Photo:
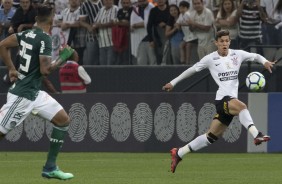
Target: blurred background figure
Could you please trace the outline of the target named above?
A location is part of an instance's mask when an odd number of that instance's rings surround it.
[[[16,11],[14,15],[11,20],[11,26],[10,26],[8,31],[10,34],[19,32],[32,28],[35,22],[35,18],[37,14],[37,10],[33,8],[32,3],[31,5],[31,0],[20,0],[20,7],[16,9]]]
[[[260,0],[260,6],[264,13],[266,18],[265,17],[265,21],[262,24],[262,44],[265,45],[281,45],[281,31],[275,28],[276,25],[279,21],[280,20],[275,18],[275,14],[276,8],[279,2],[279,0]],[[271,60],[274,59],[275,59],[275,55],[277,54],[278,49],[274,47],[269,47],[271,48],[265,48],[263,49],[263,53],[266,58]]]
[[[60,82],[61,88],[61,92],[64,93],[86,93],[86,86],[90,84],[91,83],[91,79],[90,77],[83,67],[78,64],[79,58],[79,57],[76,51],[74,51],[73,55],[72,55],[64,66],[60,68],[59,73]]]
[[[93,29],[98,31],[99,54],[99,61],[100,65],[112,65],[117,64],[116,62],[116,58],[115,53],[113,48],[112,35],[112,28],[114,25],[114,21],[116,20],[118,9],[119,8],[115,5],[113,0],[103,0],[104,5],[99,11],[96,18],[95,19],[95,24],[93,25]]]
[[[122,8],[119,9],[117,15],[117,19],[114,23],[114,27],[112,29],[113,34],[112,36],[114,49],[117,55],[117,64],[120,65],[127,65],[131,64],[130,49],[130,43],[129,45],[130,39],[130,23],[129,23],[132,10],[131,4],[131,0],[121,0],[121,2]]]
[[[32,2],[32,7],[35,9],[39,8],[38,7],[41,3],[41,1],[39,0],[31,0]]]
[[[236,7],[235,2],[234,0],[222,0],[220,6],[219,11],[216,17],[215,25],[216,25],[218,31],[222,29],[225,30],[229,30],[230,34],[231,41],[230,48],[233,49],[238,49],[238,39],[237,41],[238,33],[238,26],[237,11]]]
[[[58,16],[59,20],[56,23],[62,30],[65,37],[67,41],[67,44],[76,50],[79,56],[79,59],[78,64],[83,65],[83,61],[84,51],[86,46],[85,39],[86,29],[80,26],[79,18],[80,14],[80,0],[69,0],[69,7],[63,10],[62,11],[60,15]]]
[[[277,22],[278,21],[274,19],[274,14],[275,8],[279,0],[260,0],[260,7],[265,15],[265,20],[262,25],[262,33],[263,37],[262,42],[264,45],[278,45],[278,41],[277,37],[281,37],[278,35],[278,31],[275,28],[275,26]],[[256,0],[252,0],[254,1]]]
[[[61,14],[61,12],[65,9],[69,7],[69,0],[49,0],[49,3],[53,3],[55,8],[55,13],[57,14]]]
[[[153,4],[148,2],[148,0],[138,0],[138,6],[136,7],[133,6],[133,10],[131,14],[130,20],[131,40],[131,52],[133,57],[132,58],[133,63],[139,65],[152,65],[156,64],[156,57],[154,53],[154,51],[149,45],[149,43],[147,37],[147,31],[146,26],[147,28],[148,19],[150,11],[154,6]]]
[[[149,46],[154,49],[155,54],[157,59],[157,63],[158,65],[163,64],[167,64],[166,63],[162,63],[162,59],[164,46],[166,41],[165,32],[166,23],[167,23],[170,14],[169,13],[169,8],[167,4],[167,0],[158,0],[157,2],[157,6],[151,9],[149,16],[147,27],[147,33],[148,31],[147,39],[148,37]]]
[[[80,25],[83,27],[87,30],[86,37],[86,47],[83,64],[86,65],[99,65],[99,45],[97,37],[97,32],[93,28],[94,22],[95,24],[95,19],[99,11],[103,6],[102,0],[85,0],[82,4],[80,8],[80,19],[79,17]]]
[[[265,15],[260,7],[259,2],[259,0],[242,0],[242,1],[237,11],[237,15],[239,19],[239,48],[243,50],[250,51],[251,48],[248,46],[255,45],[262,45],[262,23],[265,19]],[[256,52],[262,55],[263,55],[263,51],[262,48],[258,48],[257,47]]]
[[[176,23],[179,17],[180,13],[178,6],[174,4],[173,4],[169,6],[169,8],[170,16],[166,25],[166,30],[165,34],[168,39],[169,39],[170,52],[172,63],[170,64],[177,65],[181,64],[180,59],[180,52],[179,47],[183,39],[184,35],[182,31],[180,26]],[[166,55],[162,56],[165,57],[165,56]]]
[[[281,38],[282,32],[282,0],[278,0],[280,1],[278,2],[276,8],[275,6],[274,15],[274,19],[277,20],[278,23],[275,26],[275,30],[276,28],[279,32],[279,45],[282,45],[282,36]]]
[[[15,8],[13,8],[13,0],[2,0],[2,9],[0,9],[0,41],[4,39],[9,35],[8,30],[10,26],[10,21],[13,16],[15,12]],[[3,63],[0,58],[0,66],[3,66]]]
[[[194,10],[191,11],[191,19],[189,22],[190,29],[195,33],[198,39],[198,53],[199,59],[203,58],[206,55],[212,52],[216,49],[214,43],[214,29],[213,25],[214,23],[214,19],[213,12],[209,9],[204,6],[203,0],[193,0],[193,6]]]
[[[180,45],[180,49],[181,57],[180,55],[181,64],[192,65],[192,60],[191,56],[192,48],[197,46],[197,37],[195,33],[191,31],[189,24],[189,23],[191,20],[190,8],[190,4],[188,2],[184,1],[181,1],[179,5],[180,15],[178,20],[177,21],[177,22],[181,27],[184,36],[183,40]]]

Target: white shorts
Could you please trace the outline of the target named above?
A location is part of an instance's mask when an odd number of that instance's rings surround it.
[[[51,121],[56,114],[62,109],[63,109],[61,105],[53,98],[50,95],[43,91],[39,91],[38,95],[35,100],[36,101],[32,101],[22,97],[20,97],[11,93],[7,93],[7,100],[6,104],[3,105],[0,111],[0,131],[4,134],[6,134],[15,127],[21,124],[27,117],[30,113],[36,114],[45,119]]]

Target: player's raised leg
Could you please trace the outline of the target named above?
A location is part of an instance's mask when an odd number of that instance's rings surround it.
[[[254,124],[253,120],[247,107],[244,103],[237,99],[233,99],[229,101],[228,105],[230,114],[237,115],[239,116],[240,123],[247,129],[254,138],[254,143],[255,145],[259,145],[263,142],[267,142],[270,140],[270,136],[266,135],[265,135],[261,132],[259,132]]]

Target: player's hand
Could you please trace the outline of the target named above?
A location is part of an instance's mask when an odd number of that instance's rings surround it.
[[[266,69],[271,73],[272,73],[272,69],[275,64],[277,61],[271,62],[267,61],[264,65],[265,69]]]
[[[162,90],[168,91],[166,92],[172,91],[172,90],[174,86],[170,83],[165,84],[162,88]]]
[[[11,69],[10,71],[9,69],[9,74],[10,82],[15,82],[18,78],[18,73],[16,69]]]

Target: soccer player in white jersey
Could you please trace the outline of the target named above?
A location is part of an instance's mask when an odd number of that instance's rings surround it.
[[[170,82],[163,86],[163,90],[171,91],[176,84],[182,80],[189,77],[195,73],[207,68],[210,72],[213,78],[219,87],[216,94],[215,102],[217,113],[211,122],[210,129],[204,134],[199,136],[181,148],[173,148],[171,151],[172,162],[171,160],[171,172],[174,173],[177,166],[185,154],[199,150],[215,142],[225,131],[231,122],[234,116],[238,116],[241,123],[251,134],[254,138],[254,144],[257,145],[270,140],[269,136],[265,135],[258,131],[253,122],[252,118],[246,105],[238,99],[238,87],[239,83],[238,78],[239,70],[242,62],[246,60],[255,60],[261,63],[271,74],[274,62],[270,62],[260,55],[255,53],[251,53],[241,50],[235,50],[229,49],[230,42],[229,31],[225,30],[220,30],[216,35],[215,46],[216,44],[218,50],[207,55],[198,62]]]

